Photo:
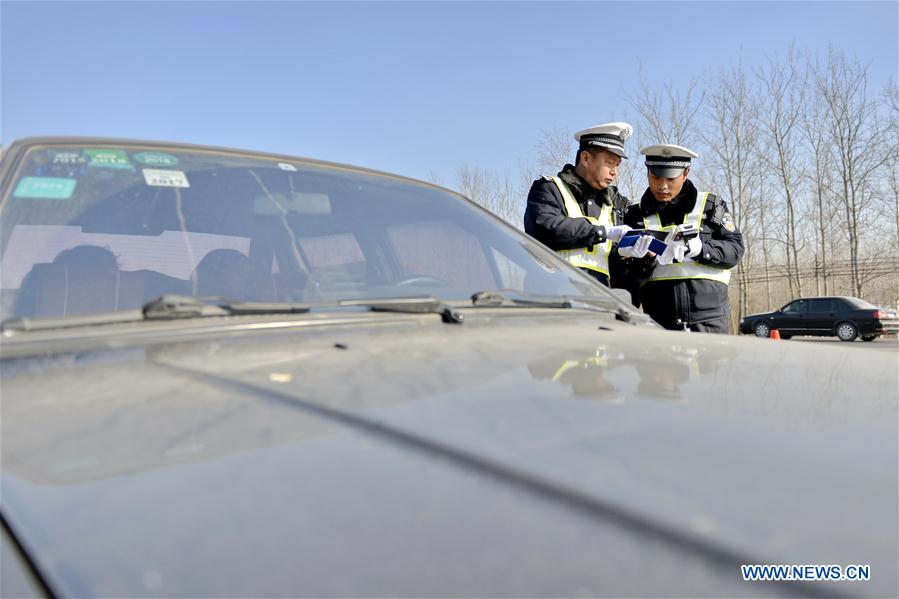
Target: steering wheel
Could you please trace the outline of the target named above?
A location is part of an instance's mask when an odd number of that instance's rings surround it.
[[[438,277],[429,275],[413,275],[402,279],[394,283],[394,287],[451,287],[450,283]]]

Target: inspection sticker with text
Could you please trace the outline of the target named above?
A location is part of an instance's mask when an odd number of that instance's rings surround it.
[[[173,170],[151,169],[142,169],[143,174],[147,185],[152,186],[168,187],[189,188],[190,186],[186,175],[183,171]]]

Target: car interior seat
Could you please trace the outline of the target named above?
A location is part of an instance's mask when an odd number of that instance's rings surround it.
[[[218,249],[210,252],[204,256],[195,269],[192,277],[196,282],[197,294],[201,296],[218,296],[231,300],[253,301],[258,299],[255,290],[254,277],[251,262],[248,256],[237,250],[229,249]]]
[[[120,273],[116,257],[108,248],[85,245],[66,250],[57,255],[51,263],[36,264],[24,279],[17,295],[15,312],[19,316],[62,316],[106,312],[120,309],[119,300]]]

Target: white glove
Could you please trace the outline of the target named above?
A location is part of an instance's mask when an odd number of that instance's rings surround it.
[[[671,264],[673,262],[682,262],[689,248],[683,243],[677,242],[673,242],[668,244],[665,251],[656,258],[658,264],[663,265]]]
[[[642,258],[648,253],[650,245],[653,239],[650,235],[641,235],[632,246],[624,247],[618,246],[618,252],[620,256],[627,258]]]
[[[693,258],[697,256],[701,253],[702,249],[702,243],[699,236],[692,238],[687,241],[688,248],[688,252],[686,255],[687,258]]]
[[[620,225],[614,226],[608,228],[606,232],[606,238],[614,242],[617,243],[631,230],[631,227],[624,225]]]

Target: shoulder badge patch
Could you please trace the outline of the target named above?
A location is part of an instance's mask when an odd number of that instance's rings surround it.
[[[736,229],[733,217],[729,212],[725,212],[722,218],[721,224],[724,228],[730,232],[734,232]]]

